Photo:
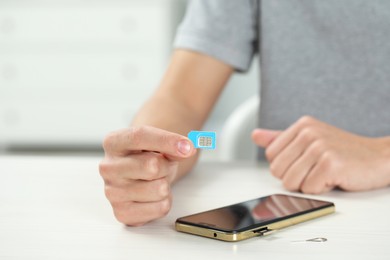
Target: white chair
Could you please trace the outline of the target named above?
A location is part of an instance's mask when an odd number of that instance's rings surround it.
[[[258,96],[253,96],[237,107],[225,122],[223,126],[219,143],[219,159],[223,161],[255,161],[257,158],[257,146],[252,143],[251,136],[251,131],[257,127],[260,100]]]

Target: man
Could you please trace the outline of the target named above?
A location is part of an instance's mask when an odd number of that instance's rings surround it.
[[[272,174],[281,180],[288,190],[314,194],[326,192],[336,187],[349,191],[369,190],[388,186],[390,182],[390,69],[389,61],[390,47],[390,5],[387,1],[293,0],[246,1],[224,0],[193,0],[189,4],[186,16],[178,31],[173,55],[169,66],[160,86],[135,117],[130,128],[111,133],[104,140],[105,158],[100,165],[100,172],[105,181],[106,195],[113,207],[116,218],[122,223],[137,226],[164,216],[170,209],[172,200],[170,186],[192,168],[197,158],[196,150],[185,136],[191,130],[201,128],[226,83],[233,72],[247,70],[255,53],[260,55],[261,79],[259,129],[254,130],[252,136],[254,142],[265,149],[265,158],[269,161]]]

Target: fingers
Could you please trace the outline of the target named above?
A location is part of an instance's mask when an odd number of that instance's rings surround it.
[[[270,130],[264,129],[256,129],[252,131],[252,136],[251,136],[254,143],[260,146],[265,148],[268,147],[277,136],[280,135],[281,131]]]
[[[299,191],[301,188],[302,184],[305,180],[306,177],[314,166],[316,162],[316,159],[310,151],[307,151],[291,165],[287,171],[281,178],[283,182],[284,187],[288,190],[293,191]]]
[[[147,126],[142,126],[140,127],[133,127],[115,132],[113,132],[106,137],[103,144],[104,149],[108,154],[119,155],[125,155],[139,151],[156,151],[168,156],[176,159],[187,158],[194,154],[195,150],[191,142],[187,137],[160,129]]]
[[[169,211],[171,196],[170,184],[174,178],[178,167],[178,162],[168,160],[161,154],[153,152],[142,152],[124,157],[107,158],[102,161],[100,165],[100,173],[105,182],[105,195],[112,205],[116,218],[121,222],[127,225],[142,225],[154,219],[162,217]]]
[[[312,119],[304,117],[295,124],[283,132],[279,131],[266,130],[262,129],[257,129],[252,133],[252,137],[257,144],[266,148],[266,156],[270,164],[271,171],[274,176],[281,179],[295,161],[298,160],[305,150],[315,138],[315,135],[312,130],[305,128],[305,124]]]
[[[252,135],[253,139],[257,144],[266,148],[266,156],[270,164],[270,170],[275,177],[281,179],[285,188],[291,191],[301,191],[307,193],[319,193],[328,191],[336,186],[332,181],[338,177],[331,174],[336,170],[328,170],[324,171],[327,159],[324,159],[329,151],[338,147],[339,143],[335,137],[339,133],[337,129],[310,117],[305,116],[300,119],[290,127],[282,132],[276,133],[276,131],[264,130],[255,130]]]
[[[127,225],[141,225],[166,215],[171,206],[171,192],[170,185],[176,177],[178,171],[179,161],[188,158],[196,153],[196,150],[189,139],[183,136],[152,127],[133,127],[131,128],[114,132],[107,136],[103,144],[106,156],[99,166],[99,171],[105,182],[105,194],[112,206],[116,218],[121,222]]]
[[[284,148],[274,159],[271,163],[270,168],[274,176],[280,179],[288,179],[290,177],[285,175],[291,175],[298,176],[308,172],[321,152],[320,148],[315,141],[315,134],[311,133],[311,131],[303,130],[298,132],[296,136],[287,147]],[[292,181],[297,182],[298,180]]]
[[[156,202],[161,201],[167,198],[170,194],[170,188],[169,181],[165,178],[155,180],[151,181],[144,181],[138,180],[127,183],[127,185],[119,187],[118,186],[106,185],[105,190],[105,194],[106,196],[112,204],[118,204],[128,202],[130,201],[135,202]]]
[[[301,191],[308,194],[318,194],[326,192],[334,188],[337,185],[332,181],[335,179],[333,175],[336,169],[332,169],[335,164],[336,158],[332,158],[323,148],[320,142],[314,142],[305,152],[289,169],[283,177],[282,181],[285,188],[291,191]]]
[[[308,116],[304,116],[295,123],[276,138],[267,148],[266,153],[267,159],[271,162],[287,147],[288,147],[297,136],[298,134],[302,134],[303,139],[304,143],[299,142],[298,145],[303,145],[309,141],[304,138],[310,139],[314,138],[310,136],[315,133],[315,128],[311,126],[318,124],[318,121],[313,118]]]
[[[162,154],[151,152],[144,152],[125,157],[107,158],[100,163],[100,173],[107,184],[120,185],[129,180],[153,180],[162,178],[174,173],[177,167],[177,162],[167,160]],[[174,176],[169,176],[173,178]]]
[[[330,153],[324,153],[321,157],[316,164],[308,174],[305,180],[302,184],[300,188],[301,191],[308,194],[318,194],[330,191],[331,190],[338,185],[335,181],[336,179],[333,175],[338,171],[335,168],[337,158],[334,158]]]
[[[172,197],[170,196],[162,201],[154,202],[149,202],[145,203],[133,202],[122,203],[113,207],[114,214],[117,220],[122,223],[131,226],[138,226],[143,225],[151,221],[156,219],[161,218],[168,214],[172,204]]]

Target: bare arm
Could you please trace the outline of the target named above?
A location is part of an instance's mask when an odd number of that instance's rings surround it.
[[[185,135],[191,130],[196,129],[200,129],[203,125],[228,80],[233,72],[233,68],[217,60],[202,54],[185,50],[176,50],[173,55],[170,65],[159,87],[148,101],[144,105],[133,120],[132,125],[137,126],[148,125]],[[197,160],[196,156],[181,162],[178,174],[178,178],[189,171]]]
[[[266,156],[270,163],[270,169],[273,175],[281,180],[286,188],[292,191],[299,191],[316,194],[326,192],[336,187],[349,191],[371,190],[390,186],[390,137],[371,138],[357,135],[340,129],[311,117],[304,116],[287,129],[282,131],[278,131],[263,129],[258,129],[253,132],[252,136],[256,144],[266,148]]]
[[[233,70],[230,66],[208,56],[193,52],[182,50],[176,50],[173,55],[170,65],[160,86],[140,110],[134,119],[131,127],[110,133],[104,140],[105,157],[100,164],[99,171],[105,182],[105,193],[113,208],[114,214],[119,221],[127,225],[138,226],[162,217],[169,212],[172,204],[172,194],[170,188],[173,182],[190,170],[197,158],[195,149],[186,135],[192,129],[197,129],[201,128]]]

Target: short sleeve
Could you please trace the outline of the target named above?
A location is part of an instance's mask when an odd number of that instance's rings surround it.
[[[220,60],[232,66],[238,71],[248,71],[253,57],[257,49],[257,6],[255,0],[190,0],[188,3],[186,14],[182,22],[178,28],[176,37],[174,43],[175,48],[189,49],[200,52]]]

